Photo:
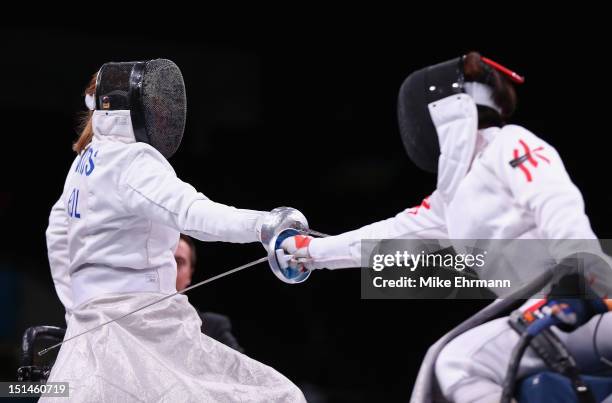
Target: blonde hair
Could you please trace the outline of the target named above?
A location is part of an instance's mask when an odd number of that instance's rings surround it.
[[[80,117],[80,122],[78,127],[79,135],[72,147],[73,151],[79,154],[83,151],[92,140],[93,136],[92,117],[93,111],[89,110]],[[89,95],[94,96],[95,92],[97,73],[92,76],[92,77],[83,95]]]

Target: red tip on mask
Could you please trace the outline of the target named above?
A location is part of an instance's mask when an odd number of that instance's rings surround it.
[[[488,65],[507,76],[512,82],[519,84],[523,84],[525,80],[524,76],[521,76],[515,72],[494,61],[483,56],[481,56],[482,62]]]

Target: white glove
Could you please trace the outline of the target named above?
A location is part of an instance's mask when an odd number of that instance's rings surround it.
[[[308,247],[313,237],[306,235],[294,235],[296,236],[291,236],[282,241],[280,245],[286,255],[290,255],[291,257],[287,262],[290,267],[294,269],[301,270],[306,269],[311,270],[315,268],[312,263],[312,258],[308,250]]]

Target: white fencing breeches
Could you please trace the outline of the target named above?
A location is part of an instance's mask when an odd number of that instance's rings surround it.
[[[205,402],[305,402],[303,395],[295,385],[277,371],[230,348],[201,333],[201,321],[195,309],[189,304],[186,295],[177,295],[68,342],[62,346],[48,381],[68,381],[71,402]],[[134,293],[109,295],[91,300],[76,308],[68,324],[66,339],[112,318],[116,318],[163,296],[152,293]]]

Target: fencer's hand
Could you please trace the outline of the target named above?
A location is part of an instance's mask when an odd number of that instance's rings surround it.
[[[294,235],[296,236],[291,236],[282,241],[280,245],[285,254],[292,256],[288,263],[290,267],[300,270],[303,268],[310,270],[314,268],[312,265],[312,258],[309,252],[308,247],[313,237],[306,235]]]
[[[606,304],[602,299],[561,298],[551,300],[542,308],[542,312],[550,316],[554,316],[558,322],[556,327],[565,332],[570,332],[585,324],[595,315],[607,312],[608,308]]]
[[[605,301],[599,297],[589,284],[584,284],[583,273],[571,273],[560,278],[557,282],[552,285],[549,300],[546,305],[542,308],[542,312],[557,319],[557,327],[564,332],[572,331],[588,322],[593,316],[610,311]]]

